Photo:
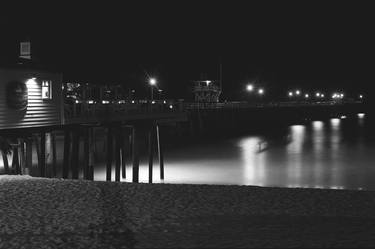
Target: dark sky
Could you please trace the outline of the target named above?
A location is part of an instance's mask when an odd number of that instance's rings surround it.
[[[256,80],[276,92],[280,89],[297,86],[314,89],[323,87],[329,89],[343,88],[349,91],[364,91],[370,89],[374,78],[374,40],[373,35],[375,22],[369,6],[331,2],[275,2],[205,1],[194,2],[190,1],[139,1],[130,4],[126,1],[116,4],[105,1],[100,4],[78,4],[66,6],[57,4],[24,6],[1,14],[1,24],[2,28],[0,56],[7,59],[17,54],[17,40],[30,37],[36,58],[46,64],[54,65],[61,69],[66,81],[82,81],[102,83],[118,83],[141,89],[148,89],[145,85],[147,74],[157,77],[162,88],[175,97],[187,97],[190,80],[199,79],[202,72],[212,79],[218,79],[219,60],[222,60],[224,94],[228,99],[240,96],[247,81]]]

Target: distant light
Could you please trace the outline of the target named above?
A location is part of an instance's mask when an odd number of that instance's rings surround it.
[[[152,101],[152,104],[155,104],[155,101]]]
[[[36,85],[37,84],[36,79],[34,76],[33,78],[31,78],[26,81],[26,85]]]
[[[133,100],[130,102],[133,104],[136,102]]]
[[[309,94],[305,94],[305,98],[309,98]]]
[[[76,100],[75,103],[78,104],[79,102],[79,100]]]
[[[343,119],[346,119],[347,117],[344,115],[339,118]]]
[[[172,109],[173,109],[173,105],[169,105],[169,108]]]
[[[320,93],[318,91],[316,94],[316,97],[320,97]]]
[[[206,82],[207,86],[212,82],[208,80]]]
[[[149,84],[153,86],[156,85],[157,82],[155,78],[150,78],[149,80]]]
[[[262,95],[264,94],[264,90],[263,89],[259,89],[258,92],[261,96]]]
[[[344,96],[344,94],[340,94],[340,97],[343,98]]]
[[[92,100],[88,100],[87,103],[90,104],[94,104],[94,101]]]
[[[124,100],[120,100],[119,99],[118,104],[125,104],[127,102]]]
[[[363,97],[363,95],[359,95],[359,98],[362,99]]]
[[[289,92],[288,94],[291,98],[293,96],[293,92]]]
[[[250,92],[254,90],[254,86],[252,84],[248,84],[246,89],[248,89],[246,90]]]
[[[364,118],[365,117],[365,113],[359,113],[356,115],[360,118]]]
[[[298,90],[296,90],[296,95],[300,95],[300,91]]]
[[[334,99],[338,97],[338,95],[336,93],[332,95],[333,100]]]
[[[103,99],[102,104],[109,104],[110,102],[106,100],[104,100]]]
[[[333,127],[337,127],[340,123],[340,119],[336,118],[334,118],[330,120],[330,122]]]
[[[323,98],[326,96],[323,94],[322,93],[320,97]]]
[[[166,101],[164,99],[163,103],[166,104]]]

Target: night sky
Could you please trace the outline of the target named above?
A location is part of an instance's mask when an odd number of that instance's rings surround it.
[[[218,79],[219,62],[222,61],[224,98],[237,99],[243,96],[245,83],[255,80],[266,87],[273,94],[278,94],[292,86],[314,90],[324,87],[329,90],[341,89],[351,92],[365,92],[369,90],[374,80],[374,20],[370,6],[346,4],[339,2],[325,3],[273,2],[251,3],[228,1],[224,3],[214,2],[151,1],[128,4],[124,0],[124,4],[115,5],[110,3],[61,6],[56,4],[26,6],[0,14],[2,30],[0,55],[2,60],[9,60],[17,55],[17,41],[29,37],[32,42],[34,58],[43,63],[57,67],[64,73],[64,80],[98,83],[120,84],[147,92],[146,80],[148,75],[157,77],[160,86],[170,98],[188,98],[192,80],[198,79],[205,73],[209,79]]]

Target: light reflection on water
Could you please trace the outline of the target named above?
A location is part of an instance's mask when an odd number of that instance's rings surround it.
[[[344,119],[337,118],[324,121],[313,121],[307,124],[290,126],[285,142],[270,139],[266,139],[261,136],[243,136],[239,138],[224,140],[202,145],[197,144],[190,147],[181,149],[175,148],[166,152],[168,160],[166,168],[166,182],[181,183],[234,184],[245,185],[291,187],[347,189],[370,189],[375,190],[375,168],[373,164],[375,157],[375,147],[373,143],[366,142],[358,132],[353,138],[351,132],[363,129],[364,116],[359,115],[358,121],[348,117]]]
[[[375,144],[367,141],[363,136],[364,123],[366,119],[361,115],[354,118],[339,119],[337,118],[324,121],[315,121],[302,125],[291,125],[285,135],[278,138],[269,138],[259,135],[244,136],[237,138],[217,140],[209,142],[199,142],[188,145],[173,145],[168,147],[165,152],[165,183],[216,184],[228,184],[268,186],[312,188],[351,189],[368,189],[375,190],[375,167],[373,163],[375,158]],[[140,168],[140,182],[147,182],[148,177],[146,156],[145,155]],[[155,182],[160,182],[157,160],[155,164],[154,175]],[[104,166],[102,172],[98,171],[95,176],[97,180],[104,180]],[[131,179],[131,170],[130,165],[127,170],[128,179]]]

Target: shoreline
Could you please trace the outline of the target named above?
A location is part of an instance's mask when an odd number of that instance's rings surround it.
[[[0,248],[18,248],[23,244],[28,248],[151,248],[171,248],[182,247],[187,248],[248,247],[375,247],[375,192],[372,191],[261,187],[230,185],[216,185],[121,183],[37,178],[25,176],[0,176]]]

